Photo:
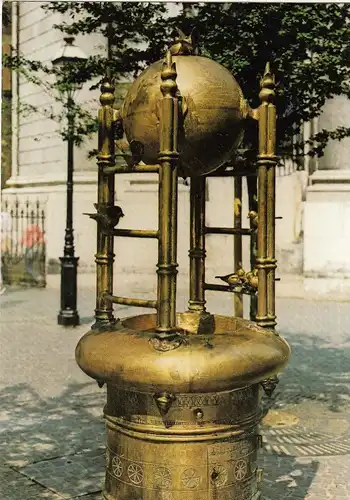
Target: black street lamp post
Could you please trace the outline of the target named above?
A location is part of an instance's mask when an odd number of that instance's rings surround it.
[[[66,224],[64,244],[64,256],[60,257],[61,265],[61,298],[60,310],[58,314],[58,324],[65,326],[77,326],[79,323],[79,315],[77,309],[77,270],[79,257],[74,256],[73,208],[73,182],[74,160],[74,147],[75,115],[73,93],[80,87],[76,84],[66,86],[65,92],[67,96],[68,146],[67,157],[67,188],[66,211]],[[53,66],[57,68],[69,68],[69,65],[86,59],[85,55],[78,47],[73,44],[75,38],[71,37],[64,38],[65,44],[58,55],[52,62]]]

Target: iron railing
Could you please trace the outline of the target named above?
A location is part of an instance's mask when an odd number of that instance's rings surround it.
[[[17,197],[3,197],[1,204],[1,255],[2,275],[3,283],[10,285],[27,285],[44,287],[46,284],[46,253],[45,230],[45,211],[39,200],[32,201],[28,200],[22,200]]]

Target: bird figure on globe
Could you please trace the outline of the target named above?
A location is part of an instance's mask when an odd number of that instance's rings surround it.
[[[194,28],[189,36],[185,35],[181,29],[177,28],[178,35],[175,40],[171,45],[169,49],[172,55],[193,55],[198,52],[197,46],[197,38],[195,29]]]

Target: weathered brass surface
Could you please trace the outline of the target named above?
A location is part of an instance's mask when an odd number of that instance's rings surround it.
[[[290,355],[289,345],[273,330],[275,323],[275,176],[276,157],[275,152],[276,116],[274,102],[274,78],[267,65],[261,84],[261,105],[256,111],[249,108],[238,85],[229,72],[213,61],[194,54],[190,38],[182,34],[168,52],[164,61],[158,61],[139,76],[127,96],[121,114],[113,110],[114,89],[109,77],[103,82],[99,116],[98,195],[97,214],[93,217],[97,222],[97,289],[96,324],[77,344],[76,359],[81,369],[101,386],[107,383],[107,403],[104,411],[108,430],[104,498],[108,500],[258,500],[261,496],[258,487],[262,472],[257,466],[257,452],[262,443],[257,429],[262,416],[260,404],[262,390],[271,395],[278,381],[276,374],[284,368]],[[241,171],[218,171],[217,175],[239,177],[235,190],[234,228],[205,227],[205,203],[206,175],[213,172],[228,159],[241,139],[243,120],[248,117],[259,122],[258,201],[250,204],[250,228],[242,228],[241,212],[237,212],[237,201],[242,199]],[[117,237],[158,238],[157,300],[150,300],[113,296],[113,238]],[[115,229],[118,207],[114,207],[114,174],[125,172],[157,172],[159,176],[159,217],[157,230]],[[190,283],[188,312],[179,313],[176,308],[178,175],[191,175],[190,200]],[[205,234],[232,234],[236,237],[234,274],[220,277],[229,285],[205,284]],[[258,294],[258,324],[241,318],[210,314],[205,307],[205,290]],[[258,243],[257,263],[246,273],[242,268],[242,236],[249,236],[253,242],[256,232]],[[124,129],[134,157],[127,160],[127,167],[115,166],[114,140]],[[156,313],[114,320],[112,303],[154,308]],[[243,315],[241,297],[235,301],[237,316]],[[141,157],[148,165],[135,164]]]
[[[146,230],[126,229],[117,229],[110,232],[114,236],[124,236],[128,237],[145,238],[152,238],[157,239],[159,236],[159,232],[155,230]]]
[[[104,167],[104,173],[106,174],[129,173],[158,173],[159,171],[159,165],[147,165],[139,164],[137,165],[127,166],[121,165],[116,165],[108,166]]]
[[[234,219],[234,227],[237,231],[242,229],[242,177],[234,177],[234,201],[233,205]],[[243,255],[242,234],[236,233],[234,236],[234,251],[233,255],[234,261],[234,270],[235,274],[241,267],[242,269]],[[243,317],[243,294],[234,294],[234,315],[237,317]]]
[[[190,279],[189,302],[188,307],[189,311],[205,311],[205,291],[204,287],[205,279],[205,260],[206,256],[205,239],[205,217],[206,213],[205,208],[205,201],[206,181],[205,177],[195,177],[191,179],[190,188],[190,247],[189,251],[190,269]]]
[[[107,404],[104,410],[108,432],[107,440],[105,498],[121,500],[140,499],[156,500],[163,498],[199,500],[224,499],[251,500],[258,492],[257,452],[261,443],[257,427],[262,416],[260,404],[260,382],[269,375],[284,367],[289,357],[289,346],[277,334],[244,319],[210,315],[203,328],[201,312],[188,312],[177,315],[177,325],[181,333],[181,342],[174,349],[162,351],[151,343],[156,334],[156,315],[144,315],[126,318],[109,331],[91,331],[80,340],[76,352],[76,359],[83,371],[97,380],[107,381]]]
[[[106,461],[107,470],[104,495],[106,499],[132,500],[250,500],[258,495],[258,484],[259,470],[257,466],[257,454],[262,442],[256,426],[260,418],[259,395],[259,386],[255,385],[241,389],[219,393],[177,394],[166,415],[162,415],[152,394],[134,391],[126,391],[109,384],[107,390],[107,402],[105,413],[108,431]]]
[[[253,231],[252,229],[248,228],[243,228],[237,227],[231,228],[211,227],[205,227],[205,233],[208,234],[222,234],[243,235],[250,235]]]
[[[128,318],[116,325],[114,329],[101,332],[93,330],[84,336],[77,345],[76,358],[81,369],[91,377],[113,383],[125,388],[150,391],[191,392],[224,391],[259,382],[283,369],[289,358],[289,348],[286,342],[273,331],[258,327],[255,323],[239,318],[213,315],[214,320],[204,333],[198,333],[193,321],[200,313],[188,312],[177,315],[176,325],[180,333],[178,346],[165,352],[153,348],[152,341],[157,332],[157,314],[142,315]]]
[[[103,293],[103,298],[108,300],[116,304],[131,306],[138,307],[152,308],[157,309],[158,305],[157,301],[155,300],[139,299],[135,298],[131,298],[116,296],[106,293],[104,295]]]
[[[179,130],[179,152],[181,156],[181,169],[188,175],[204,175],[214,170],[230,159],[232,153],[242,140],[242,126],[248,112],[246,103],[239,85],[228,70],[211,59],[199,56],[184,56],[180,55],[172,58],[176,65],[178,87],[182,102],[181,112],[183,121]],[[150,66],[135,80],[126,97],[121,113],[126,136],[131,146],[134,140],[143,150],[142,160],[146,163],[157,163],[159,147],[160,117],[159,103],[161,99],[160,84],[161,60]]]

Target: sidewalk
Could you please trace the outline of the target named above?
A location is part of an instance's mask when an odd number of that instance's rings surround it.
[[[48,289],[36,290],[8,290],[0,299],[1,316],[0,357],[0,500],[82,499],[93,500],[99,498],[104,476],[105,430],[101,412],[105,403],[105,387],[101,389],[79,369],[75,362],[74,351],[77,342],[91,325],[94,306],[94,282],[84,286],[79,280],[78,308],[82,324],[76,328],[61,328],[56,323],[59,301],[59,288],[50,282]],[[350,499],[350,333],[349,329],[350,303],[339,301],[305,300],[281,297],[277,299],[278,330],[292,345],[292,357],[287,370],[283,375],[271,403],[271,426],[262,427],[265,449],[260,458],[260,464],[264,469],[263,488],[264,500],[342,500]],[[232,314],[232,296],[212,293],[207,295],[209,310],[222,314]],[[120,294],[144,297],[150,294],[139,293],[136,281],[127,293],[123,285]],[[137,314],[139,310],[116,306],[116,317]],[[184,308],[186,298],[182,296],[178,309]]]

